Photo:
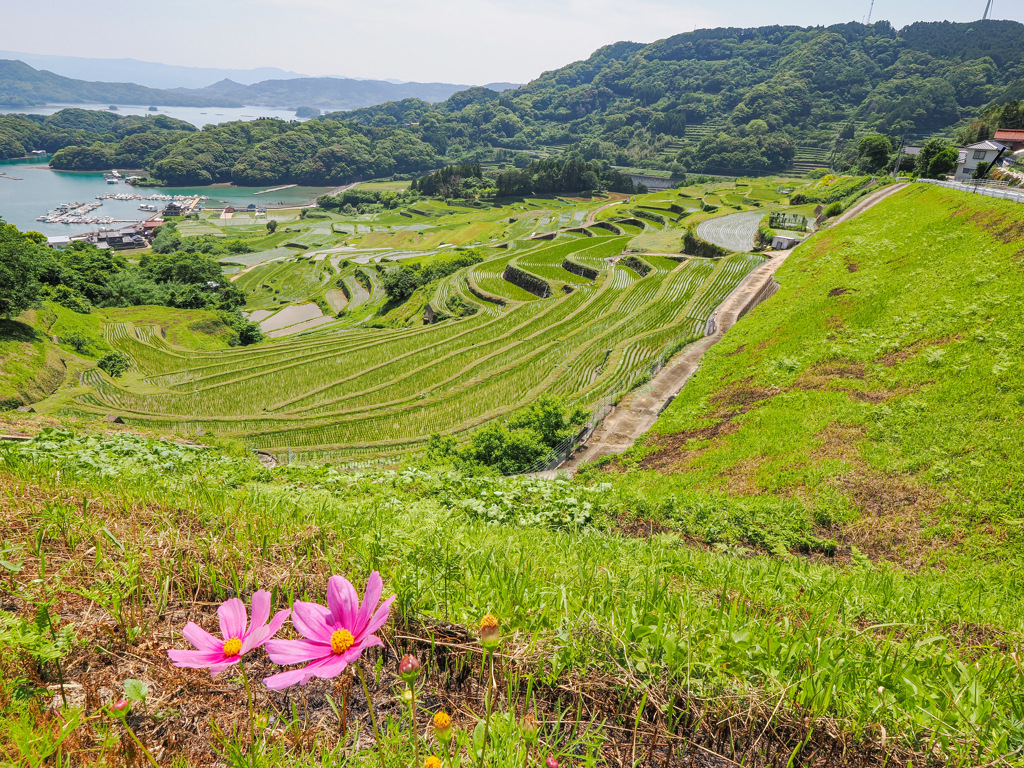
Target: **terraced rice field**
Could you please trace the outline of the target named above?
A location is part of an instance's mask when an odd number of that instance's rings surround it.
[[[764,211],[751,211],[712,218],[697,225],[697,235],[706,241],[730,250],[739,252],[751,249],[754,245],[754,240],[760,222],[765,216]]]
[[[606,234],[601,237],[561,237],[512,250],[486,249],[486,260],[442,280],[431,300],[442,312],[455,297],[477,310],[470,316],[421,327],[335,329],[282,339],[255,347],[207,353],[173,349],[153,329],[122,323],[107,328],[109,343],[131,355],[135,376],[124,386],[96,372],[82,381],[92,388],[73,405],[79,411],[121,414],[127,422],[188,434],[215,434],[239,438],[255,448],[306,458],[365,460],[419,450],[432,433],[459,435],[528,403],[547,391],[588,407],[627,390],[663,359],[670,347],[700,337],[713,311],[762,257],[738,254],[719,261],[646,257],[654,268],[645,278],[614,262],[630,239]],[[279,291],[297,281],[316,288],[323,280],[323,262],[290,260],[261,267],[239,278],[239,285],[259,299],[271,284]],[[551,285],[551,298],[541,299],[501,277],[510,262]],[[349,274],[343,278],[353,297],[348,308],[374,300],[381,282],[373,267],[362,267],[372,280],[372,296]],[[566,271],[561,264],[568,257],[599,272],[593,281]]]

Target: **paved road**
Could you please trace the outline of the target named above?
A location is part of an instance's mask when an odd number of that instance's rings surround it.
[[[733,214],[710,219],[702,222],[697,227],[697,235],[704,240],[732,251],[744,252],[749,251],[754,247],[754,241],[760,222],[766,214],[763,210]]]

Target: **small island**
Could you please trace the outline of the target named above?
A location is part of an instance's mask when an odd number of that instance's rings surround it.
[[[321,115],[321,111],[319,108],[307,106],[300,106],[295,109],[295,115],[297,118],[310,119],[316,118]]]

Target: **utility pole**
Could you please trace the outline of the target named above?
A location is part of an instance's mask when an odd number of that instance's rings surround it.
[[[983,16],[983,20],[989,20],[991,17],[991,11],[993,0],[988,0],[985,11]]]
[[[906,132],[905,130],[900,140],[896,154],[896,159],[891,176],[895,179],[897,177],[902,160],[902,158],[906,144]]]

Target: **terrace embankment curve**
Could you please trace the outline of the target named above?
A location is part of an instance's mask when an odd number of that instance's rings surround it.
[[[679,393],[699,367],[705,355],[743,315],[772,295],[778,287],[774,275],[793,250],[775,252],[771,259],[753,270],[717,309],[714,332],[690,344],[676,356],[639,391],[627,396],[611,410],[587,441],[557,470],[573,473],[583,464],[607,455],[622,453],[629,449],[637,439],[652,427],[659,416]],[[853,207],[834,223],[840,225],[907,186],[899,183],[872,194]]]

